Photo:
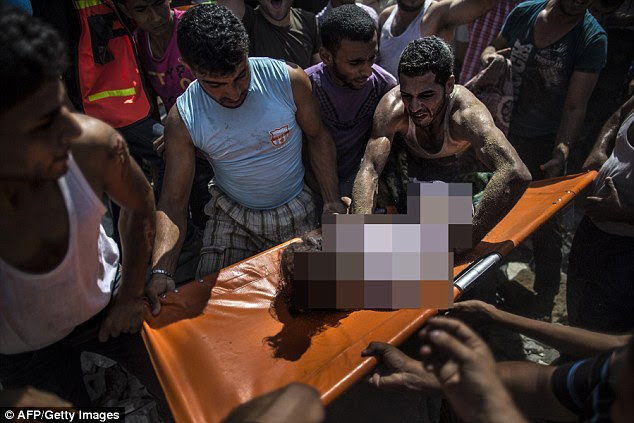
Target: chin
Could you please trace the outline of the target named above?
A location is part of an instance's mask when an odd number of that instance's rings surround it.
[[[68,172],[69,168],[69,163],[67,159],[66,161],[62,161],[56,162],[52,165],[46,175],[45,179],[58,179],[63,176]]]

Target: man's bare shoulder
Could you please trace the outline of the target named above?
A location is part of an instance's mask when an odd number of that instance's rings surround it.
[[[450,113],[452,131],[457,130],[461,133],[467,132],[470,133],[480,133],[489,129],[495,124],[489,111],[483,103],[468,89],[460,85],[456,85],[453,90],[457,90],[452,110]]]
[[[129,161],[130,159],[127,145],[122,135],[117,131],[106,123],[94,118],[80,114],[73,114],[80,124],[82,131],[81,135],[72,141],[71,148],[74,158],[82,172],[86,178],[96,191],[100,190],[102,186],[105,173],[109,166],[120,165]]]
[[[381,30],[384,24],[396,6],[396,5],[386,7],[380,14],[379,17],[379,30]]]
[[[81,127],[82,131],[81,135],[72,141],[71,148],[74,156],[80,155],[85,156],[90,155],[98,157],[102,160],[104,155],[108,156],[114,154],[121,148],[121,144],[125,145],[123,138],[116,130],[104,122],[88,116],[76,113],[74,116],[78,121]],[[90,159],[88,156],[84,158]]]
[[[385,129],[392,133],[399,133],[407,130],[408,124],[408,118],[401,98],[400,85],[394,87],[384,95],[377,106],[374,117],[375,128],[380,127]]]

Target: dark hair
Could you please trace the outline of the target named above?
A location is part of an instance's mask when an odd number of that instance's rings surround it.
[[[605,9],[620,7],[624,0],[600,0],[600,6],[604,8]]]
[[[54,29],[40,20],[32,17],[20,9],[13,7],[0,7],[0,111],[4,111],[14,105],[27,96],[33,93],[51,78],[61,76],[68,64],[68,59],[66,49],[59,36]]]
[[[453,73],[454,56],[451,48],[447,43],[437,36],[430,36],[411,41],[407,46],[401,55],[398,67],[398,75],[403,74],[409,76],[420,76],[430,71],[435,74],[435,81],[443,86]]]
[[[331,10],[326,16],[320,27],[322,44],[326,48],[334,54],[339,47],[342,40],[366,42],[370,42],[376,33],[376,29],[375,22],[366,11],[353,4],[345,4]]]
[[[243,61],[248,54],[249,48],[249,41],[247,33],[242,23],[233,13],[223,6],[207,4],[201,4],[190,9],[182,16],[178,24],[177,35],[178,47],[185,62],[196,70],[208,73],[223,75],[233,72],[236,66]]]

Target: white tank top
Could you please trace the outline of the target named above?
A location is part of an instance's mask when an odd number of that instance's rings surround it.
[[[89,319],[105,308],[111,298],[112,284],[116,276],[119,254],[116,244],[106,234],[101,224],[101,219],[106,209],[86,180],[71,155],[69,162],[69,170],[58,182],[67,210],[69,222],[69,240],[66,255],[56,268],[43,274],[30,274],[17,269],[0,259],[0,354],[12,354],[37,350],[64,338],[78,325]]]
[[[615,141],[615,145],[611,155],[601,168],[593,183],[592,192],[592,196],[604,198],[609,195],[609,190],[605,183],[606,177],[612,177],[615,186],[624,205],[634,207],[634,140],[628,140],[628,131],[631,125],[634,125],[634,112],[628,116],[620,127]],[[634,225],[629,224],[622,222],[598,221],[593,220],[593,223],[599,228],[605,232],[616,235],[634,237]]]
[[[416,135],[416,126],[408,116],[408,132],[406,138],[406,142],[410,150],[418,156],[427,159],[437,159],[456,155],[465,151],[470,146],[470,142],[462,140],[456,140],[451,137],[449,129],[450,116],[458,92],[461,88],[457,84],[449,97],[448,103],[446,108],[443,126],[444,137],[441,149],[436,153],[431,153],[426,150],[418,143]]]
[[[381,29],[379,45],[379,55],[377,63],[391,74],[398,80],[398,65],[402,52],[410,41],[421,38],[420,25],[421,20],[427,9],[431,3],[431,1],[426,0],[419,14],[410,23],[404,32],[397,36],[393,36],[391,32],[391,27],[395,16],[397,12],[398,6],[395,6]]]

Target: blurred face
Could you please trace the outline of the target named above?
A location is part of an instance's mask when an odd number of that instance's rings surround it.
[[[594,2],[594,0],[559,0],[559,6],[561,11],[564,15],[571,16],[579,16],[585,14],[585,12]]]
[[[360,89],[365,85],[372,73],[372,66],[375,62],[377,50],[377,39],[376,34],[370,42],[364,42],[347,40],[343,40],[334,54],[324,48],[322,51],[322,59],[335,82],[339,85],[346,86],[356,90]]]
[[[173,18],[171,13],[169,0],[127,0],[121,8],[127,16],[134,20],[141,30],[157,35],[171,30],[171,25]]]
[[[250,82],[250,70],[246,56],[243,61],[235,67],[234,72],[224,75],[211,74],[199,71],[192,68],[192,72],[208,95],[219,104],[227,108],[236,108],[240,107],[246,98]]]
[[[63,103],[65,97],[63,84],[59,78],[50,78],[38,90],[0,115],[0,178],[6,179],[40,181],[57,179],[65,174],[68,169],[68,163],[71,141],[80,135],[81,131],[79,124]]]
[[[398,8],[406,12],[418,12],[423,7],[425,0],[397,0],[397,2]]]
[[[435,81],[435,74],[430,71],[421,76],[409,76],[402,74],[400,76],[400,87],[401,97],[406,111],[412,121],[416,126],[423,127],[429,126],[444,110],[446,102],[446,96],[453,91],[454,79],[453,74],[444,86]]]
[[[287,19],[292,5],[294,0],[259,0],[260,9],[266,18],[270,21],[275,24],[286,24]]]

